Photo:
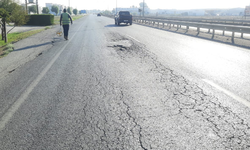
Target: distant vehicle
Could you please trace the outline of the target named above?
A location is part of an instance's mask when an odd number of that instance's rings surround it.
[[[99,14],[98,12],[97,16],[101,16],[100,12]]]
[[[128,24],[128,22],[131,26],[132,24],[132,16],[129,11],[122,11],[118,12],[115,16],[115,23],[116,25],[120,25],[120,23],[124,23]]]

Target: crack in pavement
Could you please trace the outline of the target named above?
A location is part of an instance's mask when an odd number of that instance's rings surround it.
[[[142,127],[136,122],[136,118],[134,117],[129,113],[130,107],[123,99],[123,95],[124,95],[122,91],[121,92],[121,100],[123,103],[127,108],[126,112],[130,119],[131,117],[133,121],[134,125],[135,123],[135,127],[138,126],[139,128],[139,142],[142,149],[146,150],[148,149],[144,147],[142,140],[142,132],[141,134],[142,130]]]
[[[125,38],[115,33],[107,36],[111,36],[111,45],[120,45],[120,40],[123,45],[99,50],[81,51],[81,56],[72,52],[71,55],[78,55],[66,61],[68,66],[63,66],[62,70],[56,71],[50,74],[58,80],[48,79],[42,82],[40,87],[47,90],[42,91],[38,90],[33,96],[34,100],[27,101],[27,105],[21,116],[27,126],[23,126],[22,122],[15,126],[11,124],[7,128],[14,129],[13,134],[2,133],[6,136],[0,138],[1,149],[3,147],[18,149],[18,146],[24,146],[29,149],[145,149],[249,149],[250,137],[250,131],[249,124],[243,119],[229,108],[224,106],[217,97],[208,94],[201,88],[162,64],[153,53],[149,52],[145,46],[130,39]],[[40,94],[49,94],[44,100]],[[117,48],[127,47],[122,51]],[[25,140],[21,138],[25,135]],[[82,61],[84,57],[86,60]]]
[[[163,85],[166,91],[165,99],[161,100],[168,109],[170,114],[169,116],[182,116],[188,119],[195,119],[196,116],[201,119],[215,134],[218,138],[213,137],[219,142],[227,149],[244,149],[249,148],[250,144],[250,127],[248,123],[238,115],[229,108],[222,105],[218,98],[205,93],[205,91],[196,84],[189,81],[182,76],[160,63],[157,58],[153,53],[148,51],[145,46],[141,45],[137,45],[137,43],[130,39],[131,46],[124,51],[120,51],[114,47],[110,47],[115,49],[116,52],[125,63],[131,60],[136,60],[132,63],[139,62],[141,68],[145,67],[149,68],[147,73],[157,74],[156,82]],[[117,33],[112,33],[107,36],[112,36],[116,41],[130,40]],[[128,109],[130,109],[129,105],[126,103],[124,103]],[[214,149],[215,147],[219,145],[215,145]]]

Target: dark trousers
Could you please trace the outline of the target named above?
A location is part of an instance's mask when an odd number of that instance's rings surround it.
[[[68,37],[69,25],[63,25],[64,35],[64,36]]]

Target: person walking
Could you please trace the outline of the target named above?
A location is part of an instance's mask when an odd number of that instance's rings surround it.
[[[63,25],[64,36],[65,40],[68,40],[68,35],[70,20],[72,25],[73,24],[71,16],[67,13],[66,14],[66,9],[64,9],[62,15],[61,13],[60,22],[60,26]]]

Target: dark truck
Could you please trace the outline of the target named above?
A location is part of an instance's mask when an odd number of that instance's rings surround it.
[[[132,16],[129,11],[119,11],[115,16],[115,23],[116,25],[120,25],[120,23],[124,23],[128,24],[128,22],[131,26],[132,24]]]

